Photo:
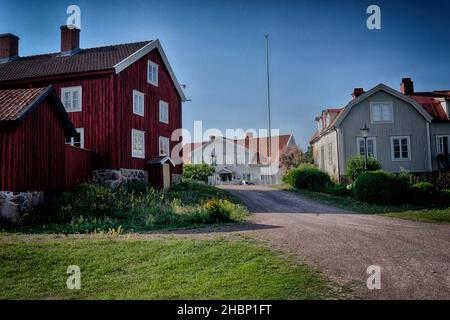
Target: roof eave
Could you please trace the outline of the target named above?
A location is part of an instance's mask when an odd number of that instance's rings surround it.
[[[52,99],[52,101],[56,106],[57,110],[60,114],[63,119],[64,124],[66,128],[66,133],[70,136],[76,136],[77,132],[64,107],[55,90],[51,84],[22,110],[20,114],[16,117],[15,122],[19,124],[23,123],[28,116],[40,105],[48,98]]]
[[[180,84],[179,83],[164,51],[158,38],[152,41],[126,58],[121,61],[115,65],[114,64],[115,73],[118,74],[124,70],[151,51],[156,48],[159,52],[168,71],[180,97],[183,102],[188,101],[184,93]]]

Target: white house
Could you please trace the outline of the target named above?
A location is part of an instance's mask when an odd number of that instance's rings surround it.
[[[209,140],[204,142],[186,144],[183,148],[183,158],[184,164],[197,164],[206,163],[212,165],[216,168],[215,174],[210,179],[210,184],[239,184],[243,181],[250,182],[257,184],[276,184],[281,183],[282,174],[280,167],[280,157],[287,152],[298,147],[295,142],[293,135],[272,136],[269,150],[268,137],[255,138],[249,133],[245,139],[232,139],[211,136]]]

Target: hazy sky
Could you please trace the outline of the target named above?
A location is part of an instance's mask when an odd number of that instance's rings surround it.
[[[18,1],[0,0],[0,33],[10,32],[20,36],[20,56],[59,51],[59,26],[66,23],[66,7],[71,4],[79,4],[82,14],[81,48],[85,48],[159,38],[180,82],[187,85],[186,94],[193,101],[184,103],[183,123],[186,128],[191,129],[194,120],[203,120],[205,128],[267,128],[264,33],[269,32],[271,50],[272,124],[283,133],[293,133],[298,143],[305,148],[315,128],[314,118],[323,108],[344,106],[348,101],[354,87],[370,88],[382,82],[398,90],[401,77],[412,77],[417,90],[450,89],[450,30],[448,16],[450,1],[244,1],[131,1]],[[374,3],[381,7],[382,30],[368,30],[366,26],[366,8]]]

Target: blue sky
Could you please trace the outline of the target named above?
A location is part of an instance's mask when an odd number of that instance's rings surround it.
[[[0,33],[10,32],[20,36],[20,55],[26,55],[59,51],[59,26],[65,23],[67,5],[79,4],[82,14],[81,48],[159,38],[181,83],[187,84],[186,95],[193,101],[184,103],[183,125],[191,130],[194,120],[202,120],[205,128],[267,128],[264,34],[269,32],[271,51],[272,121],[274,128],[279,128],[281,133],[293,133],[298,143],[304,148],[315,129],[314,118],[323,108],[344,106],[348,101],[354,87],[370,88],[381,82],[398,89],[402,77],[412,77],[417,90],[450,89],[450,29],[447,24],[450,1],[219,1],[131,1],[20,1],[0,0]],[[381,7],[382,30],[371,30],[366,29],[366,8],[373,3]]]

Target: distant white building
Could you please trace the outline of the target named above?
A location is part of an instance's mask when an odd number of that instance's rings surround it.
[[[269,140],[267,137],[255,138],[249,133],[245,139],[232,139],[211,136],[209,141],[186,144],[183,148],[183,160],[184,164],[197,164],[206,163],[212,165],[216,168],[215,174],[210,179],[210,184],[241,184],[243,181],[258,184],[276,184],[281,183],[282,175],[280,165],[280,159],[282,155],[291,150],[298,147],[295,142],[293,135],[272,136],[271,140],[270,155],[269,157]]]

